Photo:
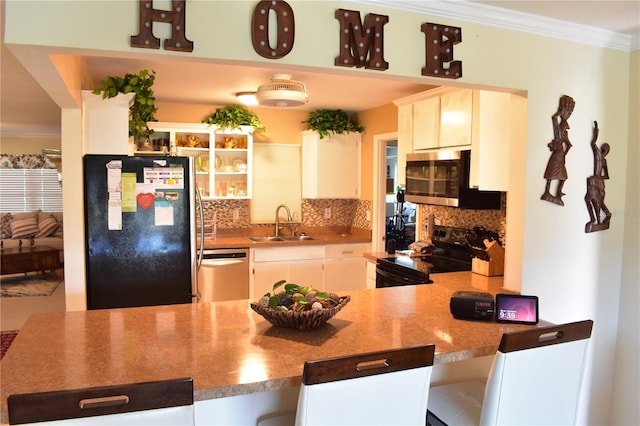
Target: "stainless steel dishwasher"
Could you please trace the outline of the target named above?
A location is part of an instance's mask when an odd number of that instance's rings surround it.
[[[205,249],[203,252],[202,261],[198,270],[198,284],[199,302],[214,302],[232,300],[245,299],[249,299],[249,249]]]

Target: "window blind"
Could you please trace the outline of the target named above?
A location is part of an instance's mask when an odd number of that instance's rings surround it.
[[[56,169],[0,169],[0,213],[28,212],[38,210],[53,212],[62,212],[62,189],[58,173]]]

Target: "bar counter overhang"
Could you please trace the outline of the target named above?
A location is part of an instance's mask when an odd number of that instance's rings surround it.
[[[299,386],[304,361],[308,360],[422,344],[436,344],[435,364],[441,364],[492,355],[496,352],[502,333],[533,327],[525,325],[499,324],[493,321],[469,321],[454,319],[448,310],[451,293],[460,290],[481,291],[493,294],[502,292],[502,277],[487,277],[467,272],[455,272],[434,275],[434,284],[350,291],[351,302],[321,328],[304,331],[274,327],[250,308],[250,300],[210,303],[58,313],[36,314],[29,318],[1,363],[2,385],[1,422],[7,423],[7,396],[11,394],[79,388],[185,377],[194,378],[195,401],[281,389]]]

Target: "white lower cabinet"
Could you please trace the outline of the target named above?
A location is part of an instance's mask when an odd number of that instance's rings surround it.
[[[366,271],[367,281],[367,288],[371,289],[376,288],[376,269],[377,265],[375,262],[371,261],[367,261]]]
[[[252,293],[254,299],[258,299],[268,292],[272,292],[273,284],[281,280],[302,285],[310,285],[318,289],[322,288],[322,284],[324,256],[324,246],[289,246],[287,247],[278,247],[258,248],[251,250],[252,272]]]
[[[310,286],[323,291],[334,292],[342,292],[352,290],[363,289],[367,288],[366,261],[363,255],[371,246],[367,243],[355,243],[353,244],[341,244],[255,248],[251,250],[251,292],[253,299],[258,299],[268,292],[272,292],[273,284],[281,280],[301,285]]]
[[[328,292],[341,292],[366,288],[366,260],[363,256],[369,247],[369,244],[337,244],[335,245],[327,245],[325,249],[324,274],[324,282],[323,291]]]

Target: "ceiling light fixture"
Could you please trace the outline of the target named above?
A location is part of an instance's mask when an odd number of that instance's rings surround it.
[[[235,93],[235,95],[239,102],[243,104],[243,105],[247,105],[254,106],[259,104],[257,99],[256,98],[256,92],[246,91],[242,92],[239,92]]]
[[[287,74],[275,74],[271,77],[271,81],[262,85],[257,89],[256,96],[259,104],[264,106],[285,107],[301,106],[308,102],[308,96],[305,85],[301,82],[292,80],[292,76]]]

